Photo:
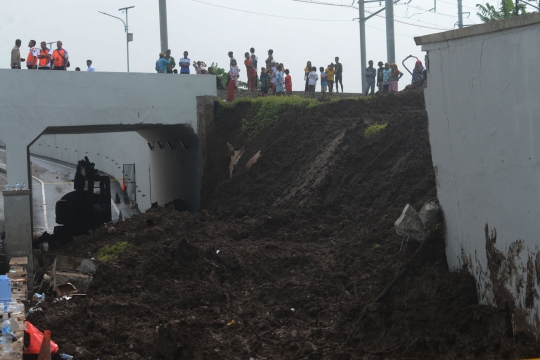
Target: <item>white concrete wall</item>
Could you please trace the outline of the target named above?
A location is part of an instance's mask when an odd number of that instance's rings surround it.
[[[215,80],[214,76],[169,76],[162,74],[65,72],[51,71],[0,70],[0,141],[6,143],[9,183],[28,182],[28,173],[17,164],[23,164],[26,159],[26,154],[19,151],[21,147],[29,145],[49,127],[71,127],[74,132],[82,133],[95,130],[94,126],[106,131],[108,127],[126,126],[126,130],[131,130],[135,127],[157,124],[187,124],[197,133],[196,97],[206,95],[216,96]]]
[[[154,179],[150,180],[151,162],[155,163],[155,168],[167,169],[173,158],[173,167],[183,166],[186,157],[194,159],[200,151],[196,146],[184,153],[179,149],[168,154],[163,150],[151,153],[147,145],[147,141],[169,140],[174,141],[188,138],[197,134],[197,96],[216,95],[215,80],[214,76],[191,75],[187,76],[169,76],[160,74],[62,72],[50,71],[0,70],[0,141],[6,143],[6,149],[9,183],[30,183],[27,167],[27,146],[36,141],[30,148],[33,153],[73,163],[87,155],[95,163],[97,168],[116,177],[121,177],[122,165],[128,163],[136,163],[137,183],[141,191],[137,198],[141,210],[148,208],[151,201],[157,201],[161,204],[170,200],[171,194],[178,194],[178,187],[190,186],[189,193],[199,185],[189,181],[175,182],[158,171]],[[184,128],[160,129],[155,125],[168,125],[183,124]],[[132,132],[88,134],[94,132],[124,131]],[[72,134],[51,135],[55,132],[68,132]],[[185,176],[189,172],[184,168],[181,172]],[[197,202],[198,193],[191,199]]]
[[[540,82],[540,72],[536,71],[536,64],[540,63],[540,22],[525,26],[445,41],[424,44],[422,49],[429,53],[428,85],[425,93],[433,160],[437,176],[438,197],[443,209],[447,226],[447,260],[452,271],[467,267],[477,280],[480,303],[502,306],[507,303],[513,311],[514,330],[540,334],[540,220],[540,99],[537,86]]]

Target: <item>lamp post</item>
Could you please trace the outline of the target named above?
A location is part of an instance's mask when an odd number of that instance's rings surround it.
[[[104,12],[98,11],[100,13],[120,20],[124,24],[126,36],[127,61],[127,70],[128,74],[130,72],[129,63],[129,42],[134,40],[133,39],[133,34],[128,33],[128,10],[135,7],[136,6],[129,6],[131,7],[127,7],[119,9],[119,11],[125,11],[126,15],[126,19],[125,23],[124,20],[116,16],[111,15]]]

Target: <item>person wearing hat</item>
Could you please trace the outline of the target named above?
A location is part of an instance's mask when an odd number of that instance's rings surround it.
[[[176,65],[176,63],[174,57],[171,56],[171,50],[169,49],[167,49],[165,53],[165,59],[169,61],[170,64],[166,66],[166,73],[171,74],[173,74],[173,69]]]
[[[379,90],[379,92],[382,92],[383,90],[383,77],[384,63],[381,61],[378,62],[377,77],[377,86]]]

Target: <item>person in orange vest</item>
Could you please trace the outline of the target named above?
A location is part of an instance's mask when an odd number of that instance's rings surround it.
[[[29,52],[26,61],[27,70],[28,69],[35,69],[37,66],[37,56],[39,53],[39,49],[36,48],[36,41],[34,40],[30,40],[29,44],[28,42]]]
[[[57,48],[53,52],[53,70],[67,70],[68,59],[69,57],[68,52],[64,49],[62,47],[62,42],[58,40],[57,44]]]
[[[47,49],[47,44],[44,40],[41,43],[41,48],[40,50],[36,52],[37,56],[37,70],[49,70],[51,69],[52,57],[52,52],[48,47]]]

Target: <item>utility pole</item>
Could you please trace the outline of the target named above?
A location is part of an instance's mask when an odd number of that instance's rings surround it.
[[[159,0],[159,6],[160,28],[161,50],[164,53],[168,48],[168,38],[167,21],[167,17],[166,0]]]
[[[393,12],[394,0],[385,0],[386,18],[386,24],[387,46],[387,61],[391,63],[395,63],[395,46],[394,23],[394,16]],[[462,0],[457,0],[460,1]]]
[[[359,18],[360,40],[361,66],[361,76],[362,92],[364,92],[366,88],[366,80],[364,72],[366,68],[366,49],[365,26],[365,9],[364,4],[365,6],[364,0],[358,0],[359,8]]]
[[[458,6],[458,28],[463,28],[463,17],[462,0],[457,0]]]

